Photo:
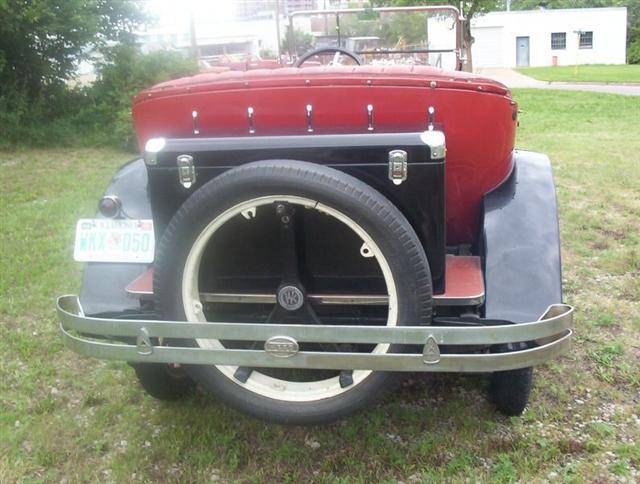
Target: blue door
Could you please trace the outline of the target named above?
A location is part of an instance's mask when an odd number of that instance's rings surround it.
[[[516,37],[516,63],[517,67],[525,67],[529,66],[529,42],[530,38],[528,36],[524,37]]]

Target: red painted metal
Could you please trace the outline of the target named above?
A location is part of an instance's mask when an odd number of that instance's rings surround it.
[[[150,266],[146,271],[132,281],[126,286],[125,291],[130,294],[139,296],[146,295],[153,295],[153,266]]]
[[[307,134],[306,105],[312,104],[314,134],[367,132],[367,105],[372,103],[375,132],[421,131],[427,129],[427,108],[434,106],[436,125],[445,132],[447,143],[446,198],[447,244],[470,243],[476,240],[479,225],[481,197],[504,180],[511,170],[516,124],[514,113],[517,108],[507,88],[498,82],[461,72],[447,72],[435,68],[412,66],[331,66],[203,74],[160,84],[134,97],[133,117],[141,147],[151,137],[194,137],[192,111],[198,111],[198,137],[249,136],[248,107],[253,107],[256,135],[282,135]]]
[[[445,289],[444,293],[437,296],[442,299],[466,299],[479,297],[484,295],[485,289],[480,257],[474,256],[459,256],[447,255],[446,260],[446,266]]]

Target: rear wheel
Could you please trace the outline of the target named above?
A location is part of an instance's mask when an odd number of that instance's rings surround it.
[[[192,391],[194,387],[194,383],[184,371],[182,367],[164,364],[144,363],[131,364],[142,387],[151,396],[160,400],[176,400],[186,395]]]
[[[491,374],[489,386],[489,397],[499,411],[503,414],[509,416],[518,416],[523,413],[528,403],[532,387],[533,373],[533,367],[496,372]],[[526,349],[527,345],[524,343],[510,344],[501,346],[502,350],[510,351]]]
[[[330,168],[304,162],[276,160],[248,164],[230,171],[207,183],[190,197],[172,219],[158,247],[154,283],[160,313],[170,319],[205,322],[228,321],[259,323],[398,325],[430,324],[431,312],[431,277],[423,248],[407,220],[386,198],[363,182]],[[247,368],[230,365],[201,365],[188,368],[191,376],[226,403],[257,416],[285,423],[312,423],[332,420],[350,413],[375,400],[394,386],[398,379],[392,374],[365,370],[344,370]],[[403,351],[401,347],[387,344],[369,345],[300,343],[300,351],[389,353]],[[264,341],[248,342],[199,339],[192,344],[204,348],[262,349]]]

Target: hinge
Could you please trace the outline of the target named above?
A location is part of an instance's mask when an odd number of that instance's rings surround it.
[[[178,155],[176,164],[177,162],[179,180],[183,187],[188,189],[195,183],[196,177],[195,168],[193,164],[193,157],[189,155]]]
[[[388,157],[389,165],[388,177],[395,185],[399,185],[407,179],[408,166],[407,161],[407,152],[403,150],[391,150]]]

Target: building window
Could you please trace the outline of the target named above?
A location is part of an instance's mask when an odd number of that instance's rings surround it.
[[[579,48],[582,49],[592,49],[593,47],[593,32],[591,31],[580,31],[579,34]]]
[[[566,49],[566,34],[565,32],[562,32],[558,33],[551,33],[551,49],[554,50],[559,50]]]

